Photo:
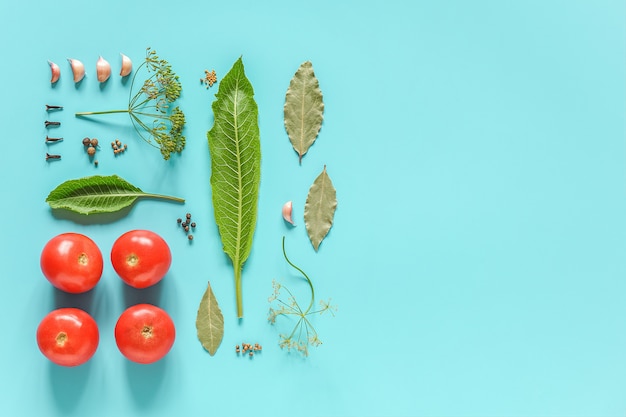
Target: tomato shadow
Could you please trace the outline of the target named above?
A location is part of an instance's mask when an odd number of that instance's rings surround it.
[[[94,297],[97,287],[86,292],[78,294],[73,294],[62,291],[56,288],[53,288],[54,294],[54,303],[55,309],[64,308],[77,308],[87,312],[88,313],[93,316],[94,314]]]
[[[156,406],[160,402],[156,400],[163,395],[160,391],[162,387],[167,368],[168,358],[167,356],[157,362],[152,364],[140,364],[127,360],[126,363],[126,370],[127,382],[134,401],[143,409]]]
[[[168,278],[166,277],[156,284],[147,288],[141,289],[134,288],[126,284],[123,284],[123,293],[125,308],[138,304],[142,304],[144,303],[158,306],[160,303],[163,290],[163,281]]]
[[[81,402],[80,400],[86,389],[91,371],[91,361],[75,367],[63,367],[50,362],[49,365],[49,384],[51,388],[52,396],[57,407],[57,409],[62,411],[64,415],[71,415],[76,408]]]

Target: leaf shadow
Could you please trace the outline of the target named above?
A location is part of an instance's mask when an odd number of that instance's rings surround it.
[[[113,213],[103,213],[87,215],[80,214],[64,209],[50,209],[52,216],[57,220],[68,220],[78,224],[84,225],[105,224],[113,223],[128,215],[132,209],[135,203],[131,204],[131,205]]]

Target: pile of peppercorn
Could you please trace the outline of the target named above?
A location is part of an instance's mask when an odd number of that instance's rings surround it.
[[[190,230],[195,230],[196,224],[196,223],[191,221],[191,214],[187,212],[184,222],[182,218],[177,218],[177,223],[180,224],[183,229],[187,235],[188,239],[188,240],[192,241],[193,240],[193,236],[190,232]]]

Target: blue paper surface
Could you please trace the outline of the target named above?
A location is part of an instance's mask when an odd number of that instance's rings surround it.
[[[496,416],[614,416],[626,414],[626,166],[625,95],[626,7],[622,1],[472,1],[298,2],[276,1],[182,2],[113,0],[105,3],[65,2],[3,2],[0,29],[3,40],[1,120],[4,148],[0,155],[2,232],[0,309],[4,339],[0,346],[0,403],[5,416]],[[222,250],[211,206],[210,163],[206,134],[214,122],[211,107],[218,85],[208,89],[198,81],[214,68],[219,81],[241,55],[258,104],[262,157],[261,188],[253,250],[243,272],[244,320],[236,319],[232,265]],[[78,120],[73,112],[127,107],[130,82],[119,79],[120,52],[139,65],[148,45],[169,61],[184,86],[180,104],[187,117],[185,152],[168,162],[137,136],[125,114]],[[62,181],[94,174],[117,174],[143,190],[184,197],[185,205],[143,200],[120,216],[80,217],[51,211],[43,200]],[[306,300],[307,286],[282,258],[281,237],[286,236],[288,255],[313,278],[318,300],[331,298],[339,308],[336,315],[312,318],[323,344],[304,358],[278,348],[278,334],[291,331],[286,322],[270,327],[266,317],[274,278]],[[56,234],[71,231],[86,234],[99,244],[105,259],[104,277],[93,292],[73,297],[53,289],[40,272],[39,255],[45,243]],[[36,347],[36,326],[49,311],[62,306],[78,306],[92,313],[100,328],[100,347],[91,361],[77,368],[61,368],[47,361]],[[147,300],[167,309],[177,325],[177,340],[167,358],[144,367],[127,361],[117,350],[112,330],[124,307]],[[114,240],[127,230],[150,229],[166,238],[174,255],[171,270],[157,288],[131,292],[116,275],[107,258]],[[299,164],[283,126],[283,99],[293,73],[306,60],[312,61],[325,100],[325,118],[319,137]],[[302,215],[308,188],[326,164],[339,200],[333,228],[316,253],[307,238]],[[215,357],[208,356],[196,338],[194,317],[209,280],[225,316],[225,337]],[[112,64],[113,74],[105,85],[98,84],[94,67],[100,54]],[[189,211],[198,225],[191,245],[175,221]],[[90,162],[80,142],[86,136],[99,138],[98,168]],[[88,74],[80,85],[74,85],[67,57],[83,60]],[[236,355],[235,344],[262,343],[264,351],[251,359]],[[296,228],[282,221],[281,206],[292,199]],[[61,66],[61,81],[51,87],[48,59]],[[129,150],[116,158],[107,144],[118,137]],[[46,113],[44,104],[64,105],[62,112]],[[65,137],[61,143],[45,145],[45,135]],[[61,161],[45,162],[45,152],[63,155]],[[45,129],[44,120],[61,121],[59,128]]]

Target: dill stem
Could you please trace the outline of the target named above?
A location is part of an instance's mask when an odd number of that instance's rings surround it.
[[[284,257],[288,264],[301,273],[307,281],[309,285],[311,292],[311,298],[309,306],[303,314],[303,316],[307,315],[311,309],[313,305],[315,296],[314,291],[313,285],[311,280],[305,272],[297,266],[290,261],[286,253],[285,246],[285,236],[283,236],[282,243],[282,248]]]
[[[79,112],[75,113],[76,118],[77,117],[95,115],[107,114],[120,113],[128,113],[131,111],[128,109],[120,109],[118,110],[99,111],[89,112]]]

